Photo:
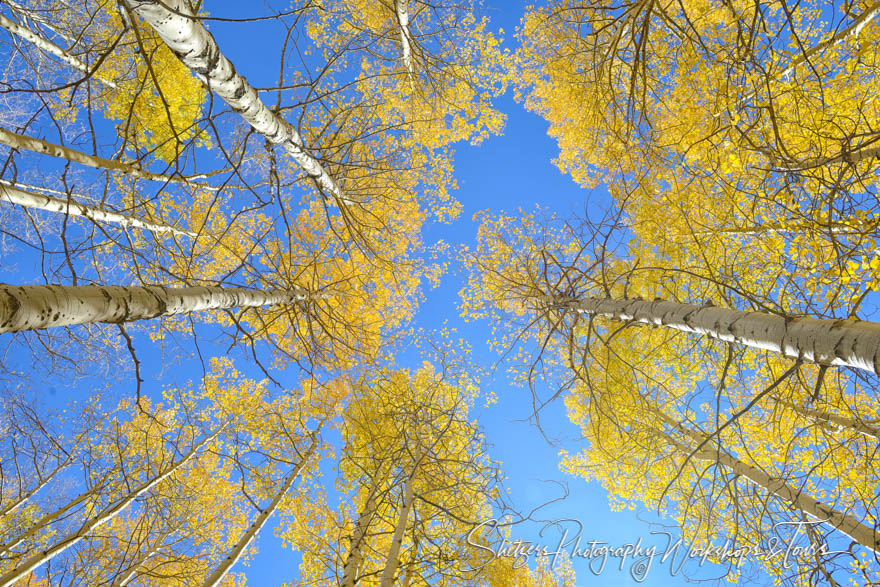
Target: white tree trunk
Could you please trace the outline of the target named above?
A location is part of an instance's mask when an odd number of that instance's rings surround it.
[[[412,59],[412,50],[411,37],[409,27],[409,12],[408,10],[409,0],[394,0],[395,12],[399,27],[399,33],[402,50],[402,59],[411,85],[415,83],[415,74]]]
[[[13,0],[2,0],[22,21],[29,20],[39,24],[54,34],[62,38],[69,43],[74,43],[77,39],[55,28],[54,24],[37,11],[32,10]]]
[[[797,413],[819,424],[833,429],[842,430],[846,430],[866,436],[872,441],[880,441],[880,429],[873,427],[862,421],[856,419],[819,411],[800,406],[781,398],[773,398],[779,403],[791,409]]]
[[[34,487],[9,504],[0,509],[0,518],[1,518],[13,512],[29,501],[35,495],[41,490],[61,471],[67,468],[72,460],[69,456],[63,463],[61,463],[47,475],[40,480]]]
[[[800,359],[826,365],[845,366],[862,369],[880,376],[880,324],[853,320],[816,319],[807,317],[787,318],[762,312],[743,311],[659,300],[655,301],[602,299],[594,298],[562,300],[550,297],[548,301],[554,306],[593,316],[601,316],[620,321],[630,321],[666,327],[684,332],[700,334],[721,340],[779,353],[787,357]]]
[[[40,36],[27,28],[20,25],[0,14],[0,25],[12,34],[21,38],[29,42],[45,52],[55,56],[65,63],[87,75],[92,75],[93,71],[88,65],[76,57],[69,54],[63,49]],[[100,77],[94,76],[105,85],[115,89],[119,89],[118,85],[111,80],[106,80]]]
[[[203,587],[214,587],[219,584],[245,552],[274,512],[314,453],[316,444],[313,438],[308,450],[293,470],[288,474],[281,487],[270,503],[258,516],[236,545],[223,561],[204,581]]]
[[[271,111],[261,100],[256,91],[243,76],[237,73],[233,65],[221,52],[215,40],[191,11],[184,0],[123,0],[123,4],[148,23],[187,67],[258,132],[272,144],[283,146],[306,174],[314,180],[321,189],[330,194],[341,204],[352,204],[336,181],[326,170],[318,160],[310,153],[296,129],[279,115]]]
[[[136,575],[139,569],[151,558],[155,556],[161,551],[164,542],[173,532],[169,530],[165,532],[156,539],[153,546],[132,562],[122,573],[117,576],[111,584],[111,587],[123,587],[129,583]]]
[[[864,27],[880,14],[880,2],[876,2],[852,22],[849,26],[841,30],[836,34],[827,40],[816,45],[805,51],[800,52],[780,74],[777,79],[781,79],[786,77],[792,73],[796,67],[804,63],[810,58],[819,52],[840,42],[848,38],[858,36]],[[755,97],[756,93],[752,91],[739,101],[741,105]]]
[[[74,533],[66,536],[39,552],[30,557],[0,578],[0,587],[9,587],[43,564],[70,548],[76,545],[95,529],[113,519],[138,498],[178,470],[198,453],[204,447],[218,437],[225,428],[225,424],[213,433],[195,445],[184,458],[153,478],[139,485],[123,498],[108,505],[94,517],[88,520]]]
[[[791,488],[781,479],[772,477],[761,470],[739,460],[725,452],[705,446],[693,455],[695,459],[714,462],[749,480],[756,485],[771,493],[812,517],[839,530],[863,546],[880,553],[880,534],[854,517],[833,508],[798,490]],[[701,445],[707,438],[705,434],[690,429],[658,410],[648,408],[672,428],[682,433]],[[691,454],[694,449],[677,441],[664,432],[658,431],[670,444],[685,454]]]
[[[704,448],[694,455],[696,459],[715,462],[729,469],[735,474],[748,479],[756,485],[771,493],[812,517],[838,530],[863,546],[880,554],[880,533],[862,523],[856,518],[833,508],[817,500],[804,492],[791,488],[781,479],[772,477],[761,470],[736,459],[728,454],[712,449]]]
[[[287,305],[302,301],[308,297],[303,290],[270,290],[266,291],[216,286],[204,286],[177,288],[167,288],[160,286],[62,286],[58,285],[40,286],[12,286],[0,284],[0,333],[98,322],[117,323],[206,310]]]
[[[362,560],[363,542],[366,536],[369,524],[376,510],[376,494],[378,490],[378,484],[374,483],[369,492],[362,510],[353,529],[348,555],[345,562],[340,587],[355,587],[357,578],[357,573]]]
[[[857,146],[852,149],[844,146],[839,154],[830,156],[816,158],[781,167],[780,170],[787,171],[803,171],[827,165],[832,165],[840,163],[858,163],[864,160],[880,157],[880,145],[877,140],[869,141],[873,146]]]
[[[109,476],[108,472],[87,491],[81,494],[63,506],[45,515],[38,521],[29,527],[28,530],[22,533],[7,543],[0,546],[0,556],[5,556],[20,544],[25,541],[33,538],[45,530],[53,523],[91,498],[98,495],[105,486],[105,481]]]
[[[404,486],[402,507],[394,532],[384,568],[381,576],[380,583],[380,587],[393,587],[395,577],[399,564],[400,550],[408,522],[408,518],[414,502],[414,487],[415,469],[407,478]]]
[[[412,584],[413,578],[417,573],[417,567],[413,566],[406,570],[406,575],[402,587],[408,587]],[[418,556],[419,548],[419,539],[418,535],[414,531],[413,536],[413,543],[411,551],[413,559]]]
[[[51,196],[25,191],[0,181],[0,200],[19,205],[24,207],[86,218],[98,222],[111,223],[126,227],[138,228],[155,233],[169,233],[196,238],[197,234],[192,232],[180,230],[171,226],[154,223],[115,212],[81,204],[69,199],[65,200]]]
[[[849,221],[843,219],[835,221],[807,221],[795,219],[770,223],[726,228],[718,230],[705,230],[693,232],[696,236],[729,235],[758,236],[768,234],[798,234],[817,233],[841,235],[849,235],[862,234],[868,231],[876,230],[880,224],[880,218],[874,217]]]
[[[123,162],[90,155],[70,148],[16,133],[4,128],[0,127],[0,143],[14,149],[23,149],[67,160],[98,169],[116,172],[138,179],[144,179],[166,183],[181,183],[202,189],[215,191],[219,188],[201,184],[194,184],[189,180],[201,178],[206,176],[195,176],[188,178],[174,177],[153,173]]]
[[[801,52],[781,74],[781,78],[787,76],[799,65],[805,62],[815,54],[844,40],[851,37],[857,37],[865,26],[880,14],[880,2],[876,2],[858,17],[847,27],[841,30],[835,35],[823,42],[816,45],[805,52]]]

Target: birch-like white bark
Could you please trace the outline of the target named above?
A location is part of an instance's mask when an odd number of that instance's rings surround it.
[[[880,14],[880,2],[876,2],[858,17],[847,27],[843,29],[827,40],[816,45],[805,52],[801,52],[779,76],[784,77],[788,75],[799,65],[807,61],[810,57],[823,50],[849,38],[858,36],[865,26]]]
[[[846,27],[830,38],[803,52],[799,53],[779,75],[777,79],[781,79],[791,74],[797,66],[801,65],[817,53],[825,49],[852,37],[858,36],[865,26],[880,14],[880,2],[876,2]],[[752,91],[739,101],[741,105],[756,96],[756,92]]]
[[[865,160],[880,157],[880,144],[874,139],[873,146],[867,147],[857,147],[854,149],[845,148],[839,153],[835,155],[798,162],[792,165],[787,165],[779,168],[788,171],[803,171],[816,168],[821,166],[832,165],[840,163],[858,163]]]
[[[859,544],[880,554],[880,534],[851,515],[837,510],[801,491],[788,486],[782,479],[772,477],[763,471],[739,460],[726,453],[712,449],[704,448],[695,454],[693,458],[717,463],[785,501],[817,520],[838,530]]]
[[[164,542],[167,537],[173,533],[170,530],[165,532],[157,538],[152,547],[136,559],[111,583],[111,587],[123,587],[129,583],[136,575],[139,569],[151,558],[155,556],[161,551]]]
[[[69,65],[87,75],[93,75],[92,68],[78,58],[69,54],[62,48],[47,40],[25,27],[20,25],[0,14],[0,25],[12,34],[21,38],[29,42],[45,52],[55,56],[63,62]],[[98,80],[105,85],[115,89],[119,89],[118,85],[111,80],[107,80],[98,76],[93,76]]]
[[[23,149],[67,160],[98,169],[116,172],[138,179],[144,179],[166,183],[181,183],[202,189],[215,191],[219,188],[206,185],[192,183],[191,179],[197,179],[205,176],[196,176],[188,178],[173,177],[150,172],[126,163],[91,155],[60,145],[16,133],[4,128],[0,127],[0,143],[14,149]]]
[[[0,519],[12,513],[26,503],[43,488],[46,486],[57,471],[53,471],[53,473],[44,479],[31,489],[17,499],[5,506],[0,511]]]
[[[414,490],[415,468],[407,479],[404,487],[402,508],[397,521],[389,550],[380,580],[380,587],[393,587],[395,578],[399,564],[400,550],[408,522],[408,518],[414,502]]]
[[[868,438],[872,441],[880,441],[880,428],[874,427],[860,420],[807,408],[781,398],[774,398],[778,403],[819,424],[837,430],[848,430],[855,433],[860,434]]]
[[[416,567],[412,566],[406,571],[405,578],[402,587],[408,587],[412,584],[413,578],[417,571]],[[411,552],[413,553],[413,558],[418,557],[419,546],[419,542],[418,535],[414,531],[413,536],[413,544]]]
[[[880,2],[876,2],[858,17],[848,26],[827,40],[799,54],[786,69],[781,72],[780,78],[786,77],[797,67],[819,52],[852,37],[858,36],[863,29],[880,14]],[[836,155],[811,159],[790,164],[784,164],[777,168],[778,171],[804,171],[823,166],[841,163],[857,163],[864,160],[880,156],[880,144],[872,147],[858,147],[854,149],[844,148]],[[754,97],[756,93],[752,92],[743,100],[748,100]]]
[[[880,534],[851,515],[839,511],[803,492],[789,487],[782,479],[772,477],[760,469],[737,459],[728,453],[705,446],[692,455],[694,459],[714,462],[749,480],[756,485],[773,494],[817,520],[829,525],[845,534],[861,545],[880,553]],[[686,427],[681,423],[671,418],[659,410],[648,407],[664,422],[700,445],[708,438],[705,434]],[[664,432],[657,430],[669,443],[685,454],[691,454],[694,449],[677,441]]]
[[[29,501],[35,495],[41,490],[61,471],[67,468],[72,460],[70,456],[56,467],[47,475],[43,477],[39,483],[11,503],[0,509],[0,518],[13,512]]]
[[[196,233],[185,231],[166,225],[154,223],[133,217],[92,206],[83,205],[70,199],[65,200],[51,196],[29,192],[23,190],[4,182],[0,182],[0,200],[33,209],[87,218],[94,221],[115,224],[125,227],[137,228],[156,233],[169,233],[194,238],[198,237]]]
[[[238,561],[259,533],[267,521],[276,510],[278,506],[313,455],[316,443],[313,438],[308,450],[296,466],[287,476],[281,487],[270,503],[258,516],[233,549],[211,574],[203,582],[202,587],[216,587]]]
[[[351,540],[348,554],[343,569],[343,574],[340,587],[355,587],[357,577],[357,573],[362,560],[363,544],[370,522],[376,510],[376,495],[378,488],[378,484],[374,483],[368,494],[366,501],[354,527]]]
[[[52,22],[37,11],[32,10],[13,0],[3,0],[3,3],[7,5],[21,20],[29,20],[39,24],[48,30],[53,34],[58,36],[70,43],[75,43],[77,39],[64,32],[57,29]]]
[[[402,59],[411,85],[415,84],[415,74],[412,59],[412,48],[409,24],[409,9],[408,11],[409,0],[394,0],[395,12],[399,27],[399,34],[402,50]]]
[[[772,351],[790,357],[825,365],[854,367],[880,375],[880,324],[855,320],[818,319],[806,317],[788,318],[762,312],[733,310],[711,306],[703,306],[660,300],[652,301],[591,298],[565,300],[551,297],[547,300],[553,306],[592,316],[601,316],[620,321],[629,321],[667,327],[679,331],[698,334],[754,348]]]
[[[65,286],[55,285],[13,286],[0,284],[0,333],[100,322],[118,323],[207,310],[290,305],[308,298],[305,290],[252,290],[240,288],[213,286],[202,286],[178,288],[167,288],[160,286]]]
[[[20,544],[25,541],[31,539],[45,530],[54,522],[62,517],[92,497],[98,495],[105,485],[105,481],[109,476],[108,472],[87,491],[81,494],[63,506],[45,515],[38,521],[30,526],[27,531],[20,534],[10,541],[0,546],[0,556],[5,556]]]
[[[195,445],[186,456],[163,472],[136,487],[123,498],[111,503],[92,518],[83,523],[77,531],[59,540],[32,556],[0,578],[0,587],[10,587],[19,580],[56,556],[79,543],[94,530],[116,517],[138,498],[166,479],[194,457],[204,447],[218,437],[225,428],[225,423],[213,433]]]
[[[293,126],[279,115],[271,111],[244,77],[237,73],[233,65],[222,53],[213,37],[193,14],[184,0],[122,0],[125,6],[149,24],[183,63],[201,80],[259,133],[272,144],[282,146],[305,172],[320,188],[334,197],[339,204],[352,204],[337,182],[308,150],[299,134]]]
[[[731,235],[756,236],[767,234],[804,234],[810,232],[841,235],[861,234],[867,231],[874,230],[880,225],[880,218],[874,217],[870,219],[827,221],[806,222],[802,220],[792,219],[786,221],[727,228],[715,231],[709,230],[693,232],[699,236],[709,236],[714,234]]]

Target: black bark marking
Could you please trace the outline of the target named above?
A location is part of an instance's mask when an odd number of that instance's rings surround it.
[[[21,307],[21,304],[17,297],[13,295],[4,289],[3,293],[4,295],[7,312],[9,317],[3,324],[4,327],[8,326],[13,323],[14,320]]]

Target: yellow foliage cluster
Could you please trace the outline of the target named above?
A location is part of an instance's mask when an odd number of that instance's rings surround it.
[[[140,157],[145,153],[168,162],[173,162],[181,155],[183,146],[201,133],[198,123],[207,94],[203,86],[170,50],[158,36],[148,29],[141,28],[136,32],[124,24],[119,5],[111,0],[99,0],[93,4],[83,5],[74,4],[62,11],[64,21],[61,26],[80,32],[96,50],[104,52],[105,56],[94,73],[94,78],[114,83],[112,88],[108,83],[94,82],[94,91],[87,92],[80,88],[68,88],[52,94],[52,105],[55,115],[69,122],[76,120],[84,108],[103,112],[107,119],[117,121],[117,132],[126,149]]]

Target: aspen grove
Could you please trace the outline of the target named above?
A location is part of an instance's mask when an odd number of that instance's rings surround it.
[[[0,0],[0,489],[0,585],[378,585],[569,586],[635,580],[647,584],[880,585],[880,3],[866,0],[586,0],[302,0],[242,4],[223,0]],[[648,540],[660,528],[700,554],[678,564],[661,557],[597,564],[571,541],[543,551],[561,522],[590,513],[583,543],[624,529]]]

